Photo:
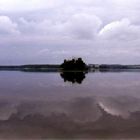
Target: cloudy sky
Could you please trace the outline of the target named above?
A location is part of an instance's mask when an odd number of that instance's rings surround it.
[[[139,19],[140,11],[140,0],[0,0],[0,65],[17,64],[51,63],[61,63],[64,58],[81,57],[88,63],[110,63],[133,64],[140,64],[140,17]]]

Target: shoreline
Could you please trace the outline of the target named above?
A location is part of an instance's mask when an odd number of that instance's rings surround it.
[[[87,69],[88,68],[86,71],[80,70],[82,71],[78,70],[64,70],[59,66],[61,65],[45,64],[40,65],[38,64],[34,64],[32,65],[4,65],[6,66],[2,65],[0,67],[0,71],[20,71],[31,72],[29,71],[34,72],[64,72],[62,71],[67,72],[87,72],[85,71],[90,72],[106,72],[110,71],[115,72],[115,71],[117,72],[126,71],[130,71],[134,70],[136,71],[140,71],[140,65],[127,65],[111,64],[91,64],[87,65]]]

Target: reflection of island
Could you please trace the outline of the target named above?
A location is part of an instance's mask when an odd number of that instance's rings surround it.
[[[85,72],[63,72],[60,74],[61,76],[64,80],[64,82],[68,82],[67,81],[69,82],[81,84],[82,82],[85,78]]]

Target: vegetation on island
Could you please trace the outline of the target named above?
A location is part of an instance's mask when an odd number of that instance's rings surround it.
[[[85,63],[82,59],[83,58],[76,58],[78,59],[74,58],[70,60],[66,60],[66,58],[63,63],[60,65],[60,68],[62,68],[62,70],[71,71],[84,71],[88,69],[87,65]]]
[[[6,70],[11,71],[18,71],[35,72],[65,72],[63,71],[70,72],[82,72],[93,71],[91,72],[98,71],[102,72],[107,71],[131,71],[133,70],[140,71],[140,65],[130,65],[112,64],[87,64],[81,59],[83,58],[74,58],[72,59],[65,59],[63,63],[61,64],[40,64],[22,65],[6,65],[0,66],[0,71]]]

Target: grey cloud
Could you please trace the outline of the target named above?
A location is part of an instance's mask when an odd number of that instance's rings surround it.
[[[41,21],[27,21],[26,19],[22,18],[19,19],[19,27],[21,27],[20,29],[23,34],[26,33],[34,36],[34,34],[37,35],[46,35],[47,37],[50,36],[58,37],[59,36],[71,38],[82,39],[93,39],[96,35],[98,31],[100,26],[101,26],[102,22],[98,17],[94,15],[82,14],[76,14],[72,16],[64,22],[60,21],[59,23],[52,21],[54,20],[49,19],[45,19]]]
[[[96,35],[102,23],[102,22],[98,17],[94,15],[82,14],[75,14],[77,15],[73,15],[71,19],[67,21],[66,25],[65,29],[66,27],[66,31],[69,30],[67,31],[72,34],[69,34],[77,38],[82,39],[93,39]]]
[[[45,19],[41,21],[35,21],[33,20],[29,21],[23,18],[20,18],[19,21],[19,27],[23,35],[26,34],[24,35],[28,34],[32,36],[37,35],[35,36],[42,35],[46,35],[50,36],[48,35],[53,34],[56,35],[54,34],[55,32],[55,26],[50,19]],[[57,33],[57,30],[56,31]]]
[[[64,2],[60,0],[50,0],[52,1],[48,0],[30,0],[26,1],[22,0],[18,1],[20,0],[14,0],[8,1],[10,0],[6,0],[4,1],[0,1],[0,9],[3,11],[29,11],[45,8],[53,8],[58,6],[62,4]]]
[[[5,16],[0,16],[0,33],[1,37],[3,35],[17,35],[21,33],[18,31],[18,27],[17,23],[14,23],[9,17]]]
[[[29,0],[28,2],[21,0],[14,0],[10,1],[6,0],[4,1],[0,1],[1,16],[0,25],[1,40],[0,44],[3,46],[8,46],[5,48],[0,48],[1,52],[5,52],[0,57],[1,63],[9,62],[13,57],[10,53],[10,49],[16,52],[18,51],[17,59],[13,58],[13,62],[18,63],[37,63],[38,61],[44,63],[61,63],[64,57],[81,56],[90,63],[96,62],[99,63],[139,63],[138,60],[140,57],[137,50],[140,42],[139,38],[140,36],[140,22],[139,17],[140,11],[138,7],[140,1],[136,0],[132,1],[133,0],[106,0],[105,2],[102,0],[73,0],[69,1],[59,0],[55,0],[51,1],[47,0],[34,0],[36,1]],[[22,50],[24,53],[24,46],[28,51],[28,56],[22,56]],[[11,46],[17,47],[17,50],[12,48]],[[33,53],[35,48],[37,48],[35,53]],[[47,49],[50,51],[42,52]],[[3,34],[10,35],[8,37]],[[46,53],[49,56],[45,56]]]

